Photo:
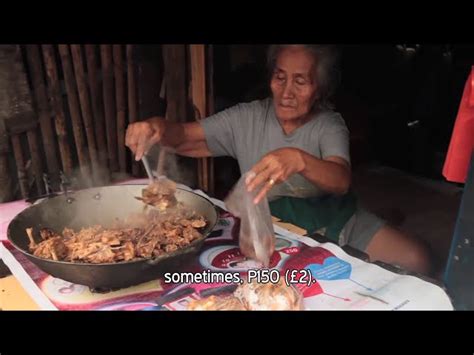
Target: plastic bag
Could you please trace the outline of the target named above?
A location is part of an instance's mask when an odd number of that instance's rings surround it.
[[[254,172],[248,172],[241,177],[225,201],[227,207],[230,212],[241,220],[239,238],[239,246],[241,251],[246,257],[262,263],[264,267],[268,267],[270,259],[275,249],[275,239],[273,226],[268,202],[266,196],[256,205],[253,201],[259,191],[248,192],[245,180]]]

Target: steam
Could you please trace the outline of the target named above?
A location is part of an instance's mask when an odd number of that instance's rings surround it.
[[[117,172],[110,173],[107,162],[108,157],[107,152],[99,151],[99,163],[92,168],[92,164],[82,168],[76,167],[69,175],[63,174],[61,182],[66,183],[60,191],[56,183],[51,184],[52,190],[56,192],[63,192],[67,187],[68,197],[74,198],[76,191],[97,187],[113,185],[116,182],[134,178],[129,173]],[[152,169],[157,177],[159,173],[163,176],[175,182],[188,186],[194,186],[196,179],[196,174],[194,166],[194,159],[188,158],[188,161],[182,161],[180,156],[177,155],[174,149],[157,145],[150,150],[147,155],[149,159]],[[81,201],[76,201],[66,206],[68,211],[64,210],[64,205],[58,205],[54,208],[43,208],[41,212],[44,225],[40,227],[49,227],[59,233],[61,232],[64,225],[64,221],[58,221],[58,215],[67,221],[67,226],[77,227],[78,226],[91,226],[96,223],[95,216],[90,220],[91,214],[86,205]],[[149,211],[143,211],[137,210],[127,222],[135,220],[140,221],[144,214],[147,215]],[[161,161],[159,161],[160,153],[164,149],[166,153]],[[177,212],[172,209],[167,212],[168,216]],[[159,163],[163,166],[161,168],[157,167]],[[123,203],[127,204],[126,197]],[[56,181],[56,176],[51,179]],[[98,220],[102,218],[98,215]],[[139,192],[136,196],[140,196]]]
[[[175,182],[188,186],[193,186],[195,181],[195,172],[192,166],[186,165],[186,161],[176,154],[176,152],[173,148],[156,145],[148,152],[147,156],[148,156],[155,176],[158,177],[163,176]]]

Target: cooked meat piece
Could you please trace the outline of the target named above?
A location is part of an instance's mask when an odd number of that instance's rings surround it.
[[[171,180],[165,178],[161,178],[157,180],[156,180],[145,189],[142,191],[145,195],[149,196],[164,195],[170,195],[175,193],[177,188],[176,183],[175,183]]]
[[[188,219],[181,219],[177,221],[180,225],[186,227],[191,225],[192,221]]]
[[[81,229],[76,235],[80,240],[89,241],[94,241],[97,239],[97,235],[102,231],[102,227],[100,226],[91,226],[93,227],[85,228]]]
[[[192,301],[188,306],[188,310],[287,310],[300,310],[304,309],[303,302],[303,296],[297,289],[291,286],[287,286],[283,280],[275,284],[271,283],[258,283],[254,281],[250,283],[246,282],[238,286],[232,295],[213,295],[209,297]]]
[[[126,261],[133,260],[135,257],[135,248],[133,243],[129,241],[127,241],[122,245],[114,247],[111,247],[111,250],[113,250],[115,254],[114,259],[115,257],[115,261]]]
[[[54,237],[58,237],[61,235],[59,235],[50,229],[48,228],[41,228],[40,231],[40,235],[42,239],[42,240],[46,240]]]
[[[179,248],[174,244],[170,244],[166,245],[164,249],[166,250],[164,251],[168,253],[176,251]]]
[[[40,243],[35,249],[33,254],[36,256],[56,260],[63,260],[66,256],[68,252],[68,249],[62,240],[62,238],[58,236],[59,237],[53,237],[46,240]]]
[[[190,302],[187,308],[189,310],[219,310],[230,311],[247,310],[239,299],[233,296],[217,296],[213,295],[206,298],[198,300],[194,300]]]
[[[74,260],[84,260],[90,255],[99,251],[103,247],[103,243],[98,243],[96,242],[87,244],[82,242],[83,243],[78,243],[74,244],[75,248],[72,253],[71,258]]]
[[[191,227],[186,227],[183,231],[183,237],[189,242],[198,239],[202,236],[202,234],[198,232],[198,231]]]
[[[37,245],[35,241],[34,242],[33,232],[33,228],[26,228],[26,232],[28,237],[30,241],[29,246],[30,250],[33,251],[37,248]]]
[[[192,220],[191,226],[195,228],[201,228],[205,227],[207,223],[206,222],[202,216],[201,218],[197,219],[196,218],[193,222]]]
[[[114,257],[115,259],[115,254],[111,249],[109,245],[101,244],[100,249],[86,256],[84,259],[86,262],[95,263],[111,263],[115,262]]]
[[[203,235],[197,229],[204,227],[207,222],[203,217],[183,208],[177,208],[164,212],[159,212],[151,210],[144,214],[131,216],[125,220],[114,223],[113,227],[106,228],[99,225],[83,228],[79,231],[75,231],[69,228],[64,228],[62,236],[47,228],[41,228],[40,234],[43,241],[38,244],[34,241],[32,228],[27,228],[26,232],[30,241],[29,248],[34,255],[48,259],[87,263],[109,263],[156,257],[185,247]]]
[[[185,219],[187,218],[180,219],[177,223],[185,227],[190,226],[191,226],[194,228],[200,228],[205,227],[207,223],[203,217],[197,217],[199,218],[193,217]]]
[[[100,234],[101,238],[100,239],[101,242],[110,246],[117,246],[121,244],[121,242],[119,238],[122,233],[121,231],[110,231],[106,230]]]
[[[178,203],[175,197],[176,185],[173,181],[166,179],[159,179],[152,183],[142,190],[142,196],[136,198],[147,204],[155,207],[162,211],[174,206]]]
[[[139,242],[136,247],[136,252],[138,256],[145,258],[150,258],[152,255],[154,249],[159,242],[158,238],[154,238],[144,237]]]
[[[181,237],[182,232],[182,228],[166,228],[163,232],[164,235],[166,239],[171,241],[176,240]]]
[[[259,283],[254,280],[251,282],[246,282],[238,287],[234,292],[234,296],[240,299],[246,308],[250,310],[298,310],[303,309],[302,296],[298,290],[294,287],[286,284],[281,277],[277,283]]]
[[[153,256],[156,257],[162,255],[166,253],[165,251],[158,247],[156,247],[153,251]]]
[[[74,231],[72,229],[68,228],[64,228],[62,234],[64,237],[70,239],[68,238],[73,238],[75,235]]]

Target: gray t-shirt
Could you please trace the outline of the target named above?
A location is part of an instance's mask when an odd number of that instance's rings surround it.
[[[286,135],[276,117],[272,99],[268,99],[239,104],[211,116],[201,121],[205,134],[208,147],[213,156],[230,156],[237,159],[242,173],[249,171],[263,156],[272,151],[280,148],[289,147],[299,148],[316,157],[323,159],[330,156],[336,156],[346,159],[350,164],[349,147],[349,132],[342,117],[339,113],[328,110],[315,114],[311,120],[288,135]],[[283,183],[275,185],[268,195],[269,200],[282,196],[305,197],[316,197],[325,193],[301,175],[296,173]]]

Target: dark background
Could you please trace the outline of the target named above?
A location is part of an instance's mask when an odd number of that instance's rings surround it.
[[[342,114],[351,132],[351,154],[354,169],[367,164],[374,164],[392,167],[415,175],[437,180],[443,180],[441,173],[464,86],[474,60],[474,44],[382,44],[378,45],[340,45],[342,80],[335,97],[336,110]],[[214,50],[214,80],[217,111],[239,102],[262,98],[269,94],[265,58],[267,45],[215,45]],[[238,168],[230,158],[217,158],[216,184],[229,185],[229,174],[238,174]]]

